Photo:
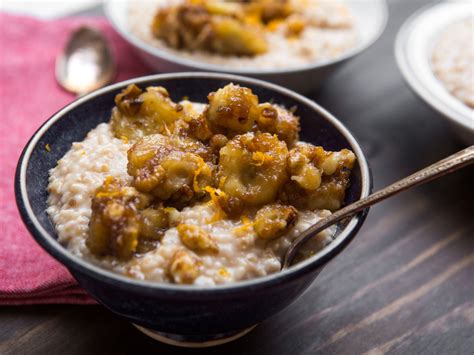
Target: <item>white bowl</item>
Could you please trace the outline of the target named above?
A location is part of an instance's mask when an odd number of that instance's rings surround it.
[[[474,143],[474,110],[449,93],[432,72],[430,60],[433,49],[442,32],[450,25],[473,15],[473,9],[471,1],[460,1],[458,2],[445,2],[424,7],[412,15],[403,25],[398,33],[395,45],[396,58],[400,69],[409,86],[429,105],[448,119],[455,132],[468,144]]]
[[[385,0],[362,0],[344,1],[351,9],[354,14],[356,25],[359,31],[359,43],[355,47],[338,58],[331,60],[314,62],[314,64],[286,69],[274,69],[230,68],[185,58],[168,51],[157,48],[135,36],[129,29],[128,20],[128,13],[129,5],[133,0],[124,1],[109,0],[104,3],[104,11],[111,24],[120,35],[136,49],[139,54],[152,69],[162,73],[185,71],[197,71],[220,72],[244,75],[273,82],[288,88],[301,92],[307,92],[320,86],[324,80],[330,74],[348,60],[366,49],[377,40],[385,28],[388,16],[388,10]]]

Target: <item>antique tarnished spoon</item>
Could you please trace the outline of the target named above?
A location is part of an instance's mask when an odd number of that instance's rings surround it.
[[[71,36],[62,53],[57,57],[56,64],[56,78],[59,84],[68,91],[81,95],[88,93],[109,84],[115,76],[116,72],[116,65],[111,51],[106,39],[100,31],[84,26],[75,31]]]

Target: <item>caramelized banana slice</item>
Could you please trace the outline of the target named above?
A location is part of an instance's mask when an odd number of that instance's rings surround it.
[[[175,283],[184,284],[189,284],[193,283],[195,279],[199,276],[199,264],[195,257],[191,255],[188,251],[184,250],[178,250],[173,256],[170,262],[169,267],[169,273],[172,279]]]
[[[238,15],[244,8],[238,3],[207,3],[186,3],[161,9],[155,16],[152,26],[152,32],[155,37],[162,40],[171,47],[179,49],[184,48],[192,51],[197,50],[202,50],[225,55],[245,55],[250,56],[264,53],[268,50],[266,39],[260,28],[257,24],[242,20],[244,17]]]
[[[165,209],[161,205],[157,208],[148,208],[143,210],[139,212],[140,218],[140,236],[141,238],[154,240],[161,239],[163,233],[169,225],[169,216]]]
[[[275,134],[277,135],[279,139],[285,141],[290,148],[298,141],[300,128],[299,118],[289,111],[282,107],[268,103],[259,104],[259,114],[257,120],[257,126],[260,131]]]
[[[345,191],[349,184],[349,177],[355,161],[355,154],[349,150],[345,149],[338,152],[330,152],[326,151],[321,147],[316,147],[310,144],[304,143],[299,143],[296,147],[291,150],[288,155],[288,171],[291,182],[286,184],[283,192],[280,197],[282,201],[289,203],[300,209],[328,209],[333,211],[340,208],[345,196]]]
[[[197,3],[201,3],[206,9],[210,13],[214,15],[219,15],[235,17],[242,17],[241,13],[245,8],[241,5],[247,1],[245,0],[241,1],[241,0],[234,1],[220,0],[191,0]]]
[[[163,201],[169,200],[183,204],[190,201],[195,197],[204,196],[203,188],[212,184],[214,166],[210,161],[214,157],[206,146],[199,142],[190,138],[176,136],[148,135],[138,142],[128,151],[128,172],[133,178],[133,184],[139,191],[151,193]]]
[[[277,204],[273,204],[262,207],[257,213],[255,218],[254,229],[259,238],[267,240],[279,238],[287,233],[291,227],[293,227],[297,219],[297,211],[294,207]]]
[[[178,233],[181,240],[186,247],[194,251],[199,252],[208,252],[214,254],[218,253],[219,249],[215,241],[213,240],[211,235],[204,230],[198,226],[189,224],[181,224],[177,226]]]
[[[129,259],[136,250],[140,233],[140,217],[136,209],[147,207],[151,201],[151,196],[139,192],[132,187],[127,186],[112,177],[106,179],[103,185],[97,189],[94,197],[92,201],[92,213],[89,225],[89,234],[85,244],[93,254],[100,256],[111,255],[123,260]]]
[[[219,169],[218,176],[221,182],[220,187],[229,197],[239,199],[245,206],[257,206],[269,203],[274,202],[279,190],[287,180],[286,165],[288,151],[285,143],[278,140],[278,138],[267,133],[249,133],[237,136],[227,143],[220,151]]]
[[[138,212],[139,216],[139,226],[140,230],[137,248],[136,247],[135,253],[145,253],[156,248],[170,225],[171,218],[165,207],[159,205],[158,207],[148,208]]]
[[[136,141],[146,135],[158,133],[168,135],[183,123],[184,114],[182,106],[173,102],[170,98],[166,89],[162,87],[148,87],[144,93],[140,88],[133,84],[124,89],[115,99],[116,106],[112,111],[111,124],[115,135],[119,138],[125,137],[132,141]]]
[[[259,8],[261,14],[261,18],[264,23],[270,23],[271,21],[275,21],[282,20],[286,18],[292,14],[295,10],[293,6],[289,0],[259,0],[255,2]]]
[[[205,113],[210,128],[213,132],[222,133],[231,137],[237,134],[245,133],[251,131],[259,114],[258,105],[258,97],[252,93],[251,89],[232,84],[230,84],[214,92],[208,95],[209,105]]]
[[[214,19],[212,23],[212,32],[213,38],[210,42],[211,51],[226,55],[231,55],[252,56],[262,54],[267,52],[268,48],[266,40],[260,28],[256,26],[250,25],[229,17],[229,18]]]

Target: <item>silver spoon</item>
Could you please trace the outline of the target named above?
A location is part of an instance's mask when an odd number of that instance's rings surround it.
[[[452,172],[466,166],[474,163],[474,145],[465,149],[421,170],[378,191],[339,210],[327,217],[322,219],[304,231],[291,243],[284,256],[282,266],[282,270],[287,269],[291,264],[298,250],[310,239],[318,233],[338,222],[345,218],[349,217],[383,200],[409,188],[420,185]]]
[[[56,61],[56,78],[59,84],[68,91],[75,93],[79,95],[83,95],[106,85],[111,82],[116,73],[116,65],[111,51],[105,38],[102,33],[89,27],[81,27],[72,34],[62,53],[58,57]]]

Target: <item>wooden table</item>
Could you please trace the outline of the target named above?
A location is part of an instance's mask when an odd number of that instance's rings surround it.
[[[372,209],[364,226],[350,246],[326,267],[312,287],[290,307],[260,325],[248,335],[234,343],[207,350],[207,354],[251,354],[378,353],[472,354],[474,347],[474,169],[467,168],[448,177],[394,198]],[[372,167],[375,188],[379,188],[462,148],[443,119],[424,104],[406,86],[396,66],[393,51],[394,38],[402,22],[415,10],[429,1],[395,1],[390,1],[390,21],[382,38],[369,50],[339,71],[313,98],[343,121],[360,141]],[[144,336],[128,323],[115,316],[100,306],[32,306],[0,308],[0,353],[40,353],[79,354],[128,353],[138,350],[165,354],[196,353],[191,350],[174,348],[160,344]]]

